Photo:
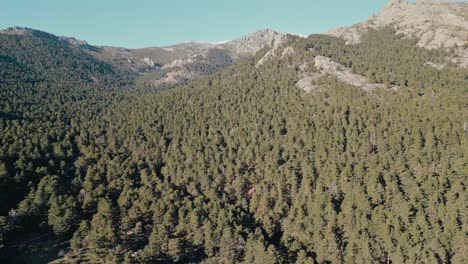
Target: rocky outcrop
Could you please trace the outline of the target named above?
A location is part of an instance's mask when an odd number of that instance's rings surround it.
[[[145,57],[143,60],[143,62],[147,65],[152,68],[155,67],[155,64],[153,60],[149,58]]]
[[[280,32],[270,29],[263,29],[247,35],[235,40],[219,45],[219,47],[227,50],[231,52],[233,58],[237,58],[248,55],[251,55],[263,48],[267,46],[272,46],[272,47],[280,45],[287,37],[290,34],[286,33]]]
[[[278,44],[274,45],[256,64],[257,69],[259,67],[269,60],[279,55],[277,52],[280,48],[281,46],[279,42]],[[294,49],[291,47],[289,46],[284,48],[280,55],[281,60],[282,59],[288,55],[290,55],[294,53]]]
[[[364,76],[357,74],[353,73],[351,69],[343,65],[333,61],[330,58],[322,56],[316,56],[314,60],[314,65],[317,70],[316,74],[303,71],[300,74],[301,79],[296,83],[296,87],[300,88],[307,93],[322,87],[317,82],[318,80],[328,75],[334,76],[336,79],[344,83],[358,87],[366,91],[370,91],[375,89],[384,88],[388,88],[386,85],[377,83],[372,83],[369,79]],[[393,85],[392,89],[397,89],[399,88]],[[300,67],[301,69],[305,69],[307,67]]]
[[[17,35],[32,35],[32,31],[33,32],[30,28],[22,27],[10,27],[3,30],[0,30],[0,34]]]
[[[282,53],[281,56],[282,60],[285,56],[289,55],[294,54],[294,49],[291,47],[289,46],[285,48]]]
[[[445,64],[436,63],[432,62],[426,62],[425,65],[428,65],[433,67],[439,70],[442,70],[445,66]]]
[[[166,84],[174,85],[192,80],[204,75],[209,74],[229,65],[234,61],[242,57],[252,55],[261,49],[269,46],[273,47],[265,56],[259,65],[274,55],[283,57],[295,51],[290,47],[280,51],[283,53],[273,54],[287,38],[288,34],[269,29],[263,29],[231,41],[215,42],[198,42],[192,41],[164,47],[150,47],[138,49],[131,49],[119,47],[103,46],[93,46],[84,41],[69,37],[58,36],[37,30],[20,27],[13,27],[0,31],[0,34],[37,36],[68,43],[81,49],[98,59],[140,74],[145,84],[156,85]]]
[[[268,29],[264,29],[247,35],[235,40],[215,43],[203,42],[190,42],[164,47],[156,53],[147,53],[153,48],[149,48],[132,51],[130,53],[131,60],[138,61],[142,59],[137,59],[131,54],[145,54],[146,61],[144,65],[148,65],[147,61],[151,60],[162,65],[161,69],[169,72],[165,73],[163,78],[155,80],[151,83],[158,85],[163,83],[174,84],[197,78],[204,74],[200,72],[187,70],[191,65],[200,64],[210,64],[219,59],[221,61],[234,61],[242,57],[251,55],[263,48],[270,46],[274,48],[265,57],[271,56],[280,45],[287,38],[288,34]],[[213,54],[227,56],[230,58],[213,58]],[[166,58],[166,61],[161,60],[162,56]],[[222,52],[212,52],[218,50]],[[159,55],[164,53],[164,56]]]
[[[14,35],[31,36],[38,36],[46,38],[60,41],[65,42],[71,45],[80,46],[87,46],[88,44],[86,41],[77,39],[72,37],[58,36],[45,32],[39,30],[35,30],[30,28],[24,27],[19,27],[15,26],[17,27],[10,27],[6,29],[2,30],[0,30],[0,34]]]
[[[371,17],[367,20],[349,27],[343,27],[330,30],[327,34],[345,39],[348,44],[354,44],[360,42],[360,36],[370,28],[376,29],[388,26],[394,27],[398,32],[410,37],[414,37],[418,39],[418,46],[429,49],[440,48],[449,48],[454,50],[454,52],[452,60],[463,66],[468,66],[468,2],[455,2],[439,1],[421,0],[414,2],[410,2],[402,0],[390,0],[384,8],[377,14]]]
[[[163,78],[150,81],[150,83],[157,85],[164,83],[173,84],[197,78],[204,74],[200,72],[181,70],[182,67],[190,68],[191,65],[200,64],[208,64],[213,63],[213,54],[221,54],[213,51],[220,50],[224,52],[223,56],[230,56],[223,60],[232,61],[253,54],[263,48],[268,46],[277,47],[285,40],[288,34],[279,32],[269,29],[264,29],[247,35],[235,40],[211,43],[209,42],[189,42],[163,47],[151,47],[139,49],[128,49],[109,47],[99,47],[99,52],[93,52],[94,55],[104,59],[115,61],[142,73],[148,73],[154,70],[160,69],[173,72],[166,72]]]
[[[72,37],[68,37],[60,36],[59,39],[66,42],[71,45],[80,46],[85,46],[89,45],[86,41],[77,39]]]
[[[263,48],[267,46],[279,46],[286,38],[290,34],[280,32],[270,29],[263,29],[231,41],[213,42],[200,42],[192,41],[164,47],[150,47],[138,49],[130,49],[118,47],[102,46],[94,46],[90,45],[85,41],[70,37],[58,36],[37,30],[23,27],[11,27],[0,31],[0,34],[19,35],[32,35],[45,37],[60,41],[86,49],[90,54],[101,60],[114,63],[141,73],[145,73],[154,68],[166,67],[164,68],[178,67],[196,62],[205,62],[204,59],[213,50],[224,50],[234,60],[244,56],[251,55]]]
[[[324,74],[320,73],[302,73],[301,75],[301,79],[296,83],[296,87],[302,90],[307,93],[309,93],[322,87],[316,82],[321,78],[325,76]]]
[[[164,84],[174,85],[182,83],[193,79],[197,77],[192,73],[188,71],[185,69],[179,69],[177,70],[171,71],[163,75],[162,78],[158,79],[150,80],[154,86],[156,86]]]

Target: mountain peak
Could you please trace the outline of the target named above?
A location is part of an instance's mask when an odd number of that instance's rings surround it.
[[[287,33],[282,32],[269,28],[263,28],[265,29],[261,29],[247,35],[245,36],[253,36],[261,38],[268,38],[272,36],[285,35],[289,34]]]
[[[255,34],[277,34],[281,32],[275,30],[271,28],[262,28],[264,29],[260,29],[252,33]]]
[[[13,27],[9,27],[0,31],[0,34],[14,35],[27,36],[35,36],[44,38],[52,40],[61,41],[65,42],[71,45],[88,45],[87,41],[77,39],[73,37],[59,36],[39,30],[26,27],[14,26]]]
[[[406,0],[389,0],[386,5],[388,6],[395,5],[399,5],[404,3],[408,3],[407,2]]]
[[[14,27],[9,27],[5,29],[1,30],[0,29],[0,34],[18,35],[29,35],[36,30],[29,28],[25,27],[13,26]]]
[[[235,55],[235,57],[252,54],[261,49],[267,46],[271,46],[278,45],[284,41],[289,34],[287,33],[277,31],[270,28],[264,28],[229,42],[223,45]]]
[[[330,30],[327,34],[345,39],[348,44],[359,43],[361,35],[369,29],[376,29],[389,26],[394,27],[397,32],[409,37],[418,39],[418,46],[429,49],[442,48],[450,48],[455,50],[456,63],[466,66],[468,66],[468,51],[465,47],[468,43],[468,39],[466,35],[468,31],[468,2],[441,1],[423,0],[414,1],[396,0],[390,0],[385,7],[376,14],[367,20],[354,25],[350,27],[343,27]]]

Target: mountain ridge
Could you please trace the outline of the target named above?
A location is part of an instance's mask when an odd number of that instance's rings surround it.
[[[212,42],[208,41],[197,41],[193,40],[169,45],[155,46],[150,46],[139,48],[129,48],[121,46],[105,45],[97,45],[91,44],[84,40],[69,36],[60,36],[41,30],[27,27],[13,26],[4,29],[0,29],[0,34],[17,35],[40,35],[49,37],[59,39],[69,44],[78,46],[83,45],[88,45],[97,48],[109,48],[131,50],[140,50],[160,48],[163,49],[169,49],[177,47],[191,46],[195,45],[201,47],[206,47],[231,48],[231,52],[235,54],[239,53],[243,55],[250,55],[271,42],[277,42],[288,35],[292,35],[303,36],[294,33],[282,32],[269,28],[260,29],[251,33],[246,34],[240,37],[230,40],[216,41]],[[248,48],[244,47],[240,50],[233,49],[232,47],[240,45],[251,45]]]
[[[141,80],[142,84],[148,86],[158,86],[162,84],[174,85],[181,84],[207,74],[210,74],[233,63],[241,58],[252,55],[264,47],[271,45],[279,45],[291,34],[277,31],[269,28],[259,30],[236,39],[228,41],[212,42],[191,41],[167,46],[157,46],[135,49],[120,47],[91,45],[87,41],[77,39],[73,37],[58,36],[42,31],[24,27],[11,27],[0,31],[1,34],[43,37],[56,40],[82,49],[87,53],[100,60],[145,76]]]
[[[431,50],[418,47],[416,39],[407,37],[390,26],[360,32],[359,43],[350,45],[342,38],[321,34],[289,37],[268,29],[248,35],[233,43],[209,43],[189,42],[166,47],[153,47],[139,50],[93,46],[73,38],[59,37],[43,32],[14,28],[0,35],[0,208],[0,263],[166,263],[464,263],[467,218],[462,217],[465,207],[468,136],[468,70],[447,61],[450,52],[439,47]],[[236,58],[234,52],[259,50],[255,55]]]
[[[403,0],[389,0],[383,9],[376,14],[363,21],[348,27],[340,27],[329,30],[326,34],[345,39],[348,44],[355,44],[360,42],[361,35],[370,29],[377,29],[389,26],[397,30],[397,34],[402,34],[410,38],[417,38],[417,46],[429,49],[443,48],[453,50],[450,60],[464,67],[468,67],[468,2],[420,0],[414,2]]]

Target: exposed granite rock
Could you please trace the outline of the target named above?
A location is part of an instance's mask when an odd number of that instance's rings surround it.
[[[316,83],[316,81],[325,76],[323,75],[325,74],[317,73],[303,73],[302,75],[302,79],[301,79],[296,83],[296,87],[297,87],[307,93],[309,93],[315,90],[320,89],[321,86]]]
[[[267,46],[271,46],[273,47],[279,45],[286,39],[289,34],[287,33],[280,32],[270,29],[263,29],[247,35],[235,40],[219,45],[219,47],[229,50],[234,58],[241,57],[247,55],[251,55],[254,53]]]
[[[185,69],[179,69],[177,70],[171,71],[165,74],[162,78],[154,80],[152,80],[153,85],[157,86],[163,84],[169,84],[173,85],[187,81],[197,77]]]
[[[267,61],[271,59],[275,56],[278,56],[277,51],[280,49],[281,45],[280,44],[282,43],[277,43],[257,62],[256,66],[257,68],[264,64]],[[281,59],[285,58],[285,57],[294,53],[294,49],[292,47],[288,46],[289,47],[284,48],[280,55]]]
[[[64,41],[72,45],[79,46],[86,46],[89,44],[86,41],[77,39],[72,37],[66,37],[62,36],[58,38],[62,41]]]
[[[143,60],[143,62],[147,64],[148,66],[152,68],[155,67],[155,64],[153,60],[149,58],[145,57]]]
[[[442,70],[445,66],[445,64],[441,64],[432,62],[426,62],[425,65],[428,65],[433,67],[439,70]]]
[[[300,77],[301,79],[296,83],[296,87],[297,87],[303,90],[307,93],[320,88],[321,86],[315,82],[319,80],[319,79],[328,75],[332,75],[338,80],[344,83],[358,87],[366,91],[370,91],[376,89],[387,88],[387,86],[383,84],[376,83],[372,83],[369,79],[364,76],[357,74],[353,73],[351,69],[343,65],[333,61],[330,58],[322,56],[315,56],[314,62],[315,68],[319,71],[316,73],[311,73],[303,71],[306,67],[299,67],[301,70]],[[394,86],[393,89],[397,89],[399,87]]]
[[[327,34],[345,39],[348,44],[354,44],[360,42],[360,36],[370,28],[376,29],[388,26],[393,26],[398,32],[410,37],[416,37],[418,40],[418,46],[429,49],[440,48],[450,48],[454,49],[453,61],[463,66],[468,66],[468,2],[453,2],[441,1],[421,0],[414,2],[415,3],[402,0],[391,0],[387,4],[379,13],[371,17],[367,20],[349,27],[343,27],[330,30]]]
[[[30,35],[32,34],[32,30],[28,28],[22,27],[18,27],[14,26],[16,27],[10,27],[6,29],[2,30],[0,30],[0,34],[18,35]]]
[[[289,47],[286,47],[283,51],[281,55],[282,60],[285,56],[290,55],[294,53],[294,49],[292,47],[288,46]]]

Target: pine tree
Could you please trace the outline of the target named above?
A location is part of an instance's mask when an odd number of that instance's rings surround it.
[[[68,233],[75,228],[75,226],[79,221],[77,211],[77,206],[75,200],[70,196],[58,196],[53,195],[51,198],[49,211],[48,212],[48,222],[52,229],[56,235],[63,235]]]

